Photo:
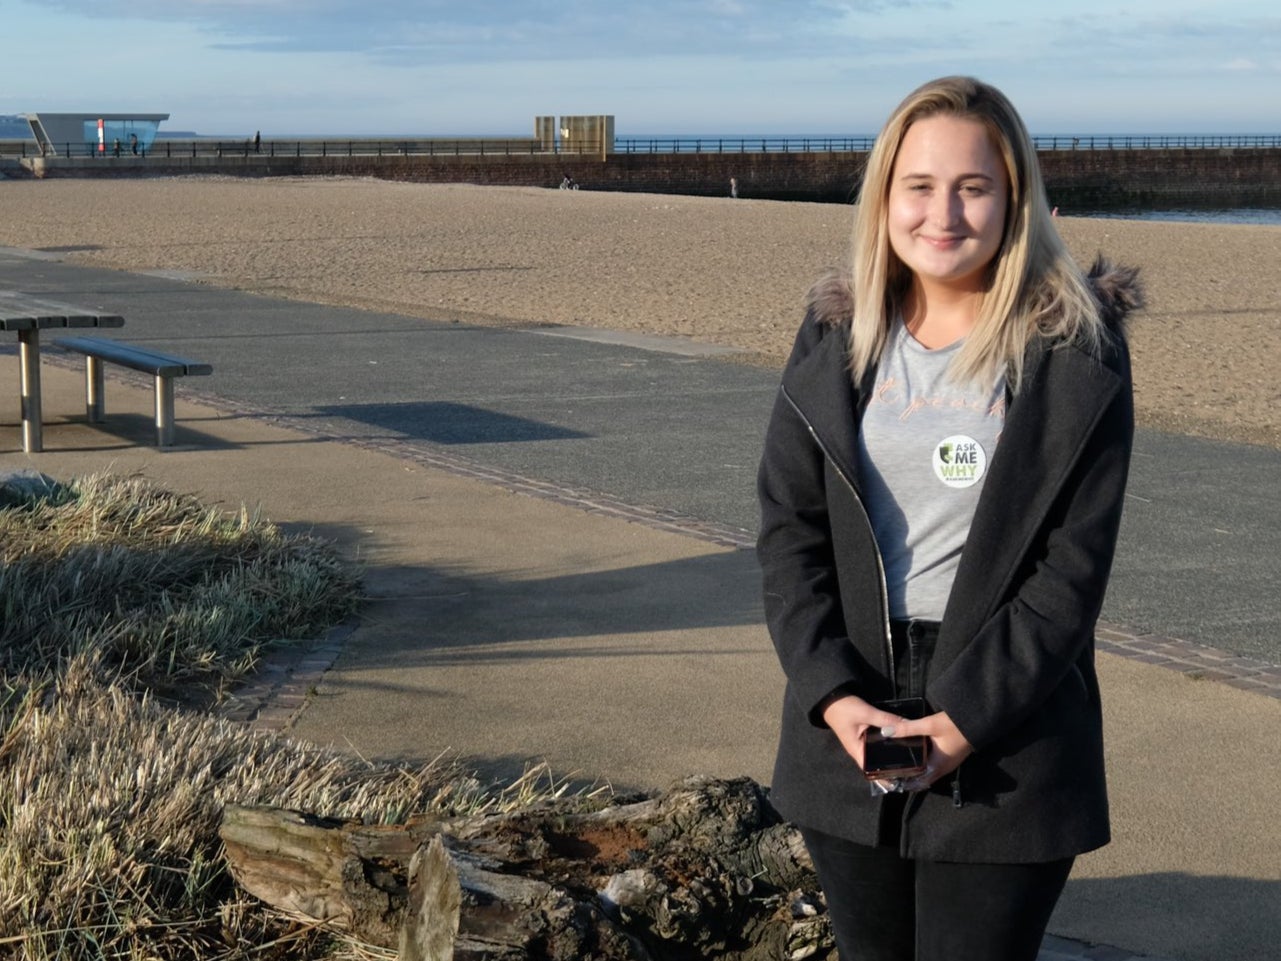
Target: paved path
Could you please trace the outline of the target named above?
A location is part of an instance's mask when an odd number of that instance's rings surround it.
[[[180,392],[178,450],[145,449],[147,392],[112,383],[107,392],[116,428],[53,423],[34,465],[60,476],[111,464],[229,503],[260,498],[273,518],[306,523],[360,551],[370,567],[371,604],[355,631],[263,676],[261,722],[289,725],[294,735],[376,756],[427,756],[448,745],[465,745],[480,766],[501,774],[541,751],[560,769],[600,773],[618,783],[657,784],[677,770],[767,778],[778,678],[761,621],[749,544],[753,519],[751,477],[776,374],[715,359],[510,330],[481,329],[252,297],[162,278],[82,269],[0,253],[0,285],[112,307],[128,317],[123,336],[210,360],[216,375]],[[1208,648],[1171,642],[1162,652],[1148,630],[1217,646],[1211,661],[1238,670],[1276,661],[1276,594],[1257,587],[1276,584],[1276,506],[1265,499],[1272,452],[1142,435],[1122,558],[1108,614],[1122,628],[1104,637],[1129,657],[1103,659],[1117,842],[1081,863],[1051,929],[1077,939],[1048,939],[1041,959],[1267,957],[1277,918],[1275,805],[1277,701],[1187,679],[1136,660],[1194,656]],[[73,369],[53,367],[46,383],[50,410],[75,411],[78,385]],[[1169,748],[1191,730],[1225,769]],[[1257,578],[1240,590],[1228,581],[1237,573]],[[11,389],[13,371],[0,368],[0,386]]]
[[[754,473],[778,372],[723,360],[520,330],[474,327],[252,296],[167,278],[89,269],[5,254],[0,248],[0,285],[90,302],[126,315],[125,338],[212,361],[217,377],[194,388],[261,412],[285,415],[327,436],[385,442],[407,450],[444,452],[515,475],[612,496],[628,504],[651,505],[749,533],[755,529]],[[1281,451],[1139,431],[1117,565],[1103,617],[1133,632],[1192,640],[1229,652],[1281,665],[1281,498],[1276,497]]]

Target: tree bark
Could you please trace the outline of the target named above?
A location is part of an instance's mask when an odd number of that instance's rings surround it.
[[[498,961],[655,961],[710,958],[737,961],[834,957],[830,932],[812,869],[798,833],[780,820],[754,781],[690,778],[659,796],[587,810],[582,800],[564,799],[510,814],[471,818],[421,819],[393,827],[360,824],[270,808],[226,806],[221,833],[232,874],[242,888],[281,911],[332,924],[368,943],[399,949],[402,961],[448,961],[486,958]]]

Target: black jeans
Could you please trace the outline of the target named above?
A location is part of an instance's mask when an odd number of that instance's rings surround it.
[[[1035,961],[1050,915],[1063,889],[1074,859],[1028,864],[974,864],[905,860],[895,846],[869,847],[806,829],[801,829],[825,895],[841,961]]]
[[[891,636],[895,662],[896,697],[924,697],[926,670],[934,651],[940,627],[939,622],[922,620],[902,621],[891,621]]]

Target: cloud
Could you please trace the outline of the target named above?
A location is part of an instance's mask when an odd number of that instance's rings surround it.
[[[621,4],[599,0],[405,0],[147,0],[52,0],[41,5],[97,19],[145,20],[184,24],[198,29],[212,48],[268,52],[355,52],[385,62],[411,64],[557,59],[562,61],[622,57],[675,56],[698,53],[777,60],[827,47],[854,15],[864,20],[911,4],[858,0],[799,0],[785,4],[765,0],[643,0]]]
[[[1083,0],[1065,7],[994,0],[523,0],[8,0],[0,0],[5,24],[18,35],[58,34],[64,69],[49,74],[33,44],[11,45],[6,63],[14,80],[0,95],[15,111],[58,103],[75,110],[90,90],[101,103],[152,105],[159,96],[183,128],[235,130],[240,125],[291,130],[502,132],[521,129],[538,113],[616,113],[621,129],[665,131],[872,131],[906,91],[932,76],[966,72],[1001,85],[1039,129],[1131,129],[1138,122],[1185,130],[1190,123],[1275,128],[1278,102],[1257,78],[1281,73],[1281,19],[1272,12],[1276,0],[1228,0],[1215,7],[1158,0]],[[95,69],[102,46],[130,51],[105,73]],[[1224,114],[1230,104],[1246,122]]]

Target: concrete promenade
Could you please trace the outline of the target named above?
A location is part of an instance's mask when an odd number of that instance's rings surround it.
[[[111,377],[106,394],[110,421],[102,429],[85,426],[78,364],[45,364],[46,452],[20,453],[15,401],[0,402],[0,463],[64,477],[96,470],[136,472],[227,507],[259,503],[270,518],[334,537],[367,567],[368,605],[359,621],[295,660],[281,659],[243,697],[262,723],[372,757],[427,757],[459,750],[483,772],[505,777],[542,758],[563,775],[625,787],[660,788],[682,774],[749,775],[768,784],[781,679],[762,624],[751,539],[755,461],[777,374],[660,341],[641,347],[529,330],[479,328],[254,297],[170,278],[87,270],[0,249],[0,286],[110,308],[128,319],[119,337],[213,362],[214,377],[178,386],[178,447],[150,449],[149,392],[137,378]],[[1278,452],[1141,433],[1104,647],[1100,662],[1108,714],[1115,842],[1080,861],[1053,924],[1042,958],[1276,958],[1281,882],[1275,743],[1281,727],[1278,574],[1281,509],[1274,497]],[[15,398],[17,366],[10,344],[0,343],[0,397]]]

